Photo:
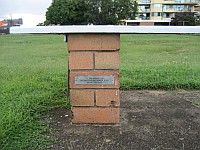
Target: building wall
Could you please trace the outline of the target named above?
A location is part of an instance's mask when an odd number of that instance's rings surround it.
[[[196,18],[197,16],[200,20],[200,4],[199,4],[195,6],[195,11],[197,11]],[[200,2],[199,1],[199,3],[200,3]]]

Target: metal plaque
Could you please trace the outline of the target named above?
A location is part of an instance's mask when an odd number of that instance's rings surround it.
[[[80,85],[85,84],[89,85],[87,84],[92,85],[114,85],[114,76],[75,76],[75,84],[79,84]]]

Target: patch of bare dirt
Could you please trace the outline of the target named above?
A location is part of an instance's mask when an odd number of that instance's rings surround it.
[[[121,121],[120,125],[109,126],[85,125],[72,125],[71,123],[70,110],[62,109],[54,109],[46,119],[52,129],[53,130],[48,134],[55,139],[51,149],[54,150],[74,150],[82,149],[105,150],[147,150],[200,150],[200,109],[192,104],[192,100],[200,99],[200,91],[186,91],[183,90],[179,91],[121,91]]]

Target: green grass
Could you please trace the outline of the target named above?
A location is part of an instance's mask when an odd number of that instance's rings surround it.
[[[122,35],[121,42],[121,89],[168,89],[200,89],[200,51],[200,35]]]
[[[66,43],[63,43],[63,35],[0,35],[0,149],[5,150],[9,149],[13,150],[28,149],[42,149],[49,146],[51,139],[43,134],[49,131],[48,126],[40,122],[41,115],[46,113],[49,110],[56,107],[67,107],[68,101],[66,97],[67,83],[67,52]],[[186,89],[200,89],[200,36],[196,35],[121,35],[121,64],[120,77],[122,90],[137,89],[175,89],[179,88]]]
[[[67,56],[66,43],[63,42],[63,36],[57,35],[5,35],[0,37],[0,44],[1,42],[0,51],[0,87],[1,91],[0,104],[0,149],[26,149],[31,146],[35,149],[45,146],[44,141],[48,141],[49,139],[41,135],[42,132],[46,132],[47,128],[36,120],[43,113],[54,107],[66,106],[67,101],[66,96],[67,74]]]

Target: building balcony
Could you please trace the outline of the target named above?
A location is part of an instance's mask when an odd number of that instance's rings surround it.
[[[151,0],[138,0],[138,4],[140,5],[141,4],[146,5],[144,4],[150,5],[151,4]]]
[[[171,20],[171,17],[163,17],[162,20]]]
[[[139,9],[138,12],[141,13],[146,13],[144,12],[149,13],[150,12],[150,8],[148,9]]]
[[[150,20],[150,17],[139,17],[138,20]]]
[[[193,4],[194,5],[199,3],[199,0],[164,0],[163,3],[164,4]]]
[[[151,20],[162,20],[161,16],[151,16]]]
[[[166,9],[163,9],[163,12],[197,12],[193,9],[179,9],[170,8]]]

